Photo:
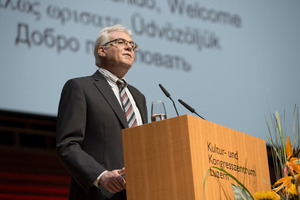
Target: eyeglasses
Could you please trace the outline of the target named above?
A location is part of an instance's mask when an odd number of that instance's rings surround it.
[[[132,47],[133,51],[137,51],[138,49],[138,44],[132,41],[128,41],[122,38],[118,38],[114,40],[108,42],[101,46],[105,46],[112,43],[118,46],[127,46],[128,43],[131,47]]]

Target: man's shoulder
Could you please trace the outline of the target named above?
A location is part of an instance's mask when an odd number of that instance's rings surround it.
[[[72,78],[67,81],[67,83],[69,82],[82,83],[92,81],[96,79],[99,79],[101,75],[99,75],[100,73],[99,74],[97,70],[93,75],[85,76],[78,77]]]
[[[81,76],[83,77],[78,77],[72,78],[66,81],[65,86],[74,86],[78,85],[78,86],[87,84],[87,83],[92,81],[92,76]]]
[[[93,76],[95,75],[88,75],[90,76],[86,76],[76,77],[72,78],[66,81],[63,88],[65,89],[72,88],[81,88],[90,87],[94,82],[94,78]]]
[[[91,74],[90,76],[84,76],[72,78],[67,81],[70,82],[68,81],[72,82],[79,82],[86,81],[92,79],[92,78]]]

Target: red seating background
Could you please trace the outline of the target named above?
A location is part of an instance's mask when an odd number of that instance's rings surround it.
[[[0,199],[11,200],[68,200],[68,195],[70,177],[64,169],[54,153],[34,151],[27,151],[9,150],[1,149],[0,152],[1,157],[0,174]]]
[[[70,177],[56,156],[55,141],[56,117],[47,116],[14,112],[0,110],[0,200],[68,200],[68,194]]]

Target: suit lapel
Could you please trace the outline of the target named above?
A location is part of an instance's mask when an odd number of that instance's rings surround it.
[[[118,118],[121,122],[124,127],[124,128],[128,128],[128,124],[126,120],[126,118],[122,109],[116,97],[107,81],[103,75],[97,70],[94,74],[93,76],[95,85],[106,100],[107,102],[115,113]]]

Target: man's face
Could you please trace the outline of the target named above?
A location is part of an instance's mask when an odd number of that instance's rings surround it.
[[[103,60],[106,66],[102,66],[107,69],[119,77],[119,78],[124,76],[131,67],[133,64],[135,56],[135,54],[130,44],[124,45],[120,45],[113,43],[107,45],[107,47],[102,49],[103,53],[104,54],[101,54]],[[107,35],[109,36],[109,41],[111,41],[120,38],[124,39],[127,41],[132,41],[132,38],[127,34],[123,32],[113,31],[115,32],[111,32]],[[98,49],[98,53],[100,54],[99,51]]]

